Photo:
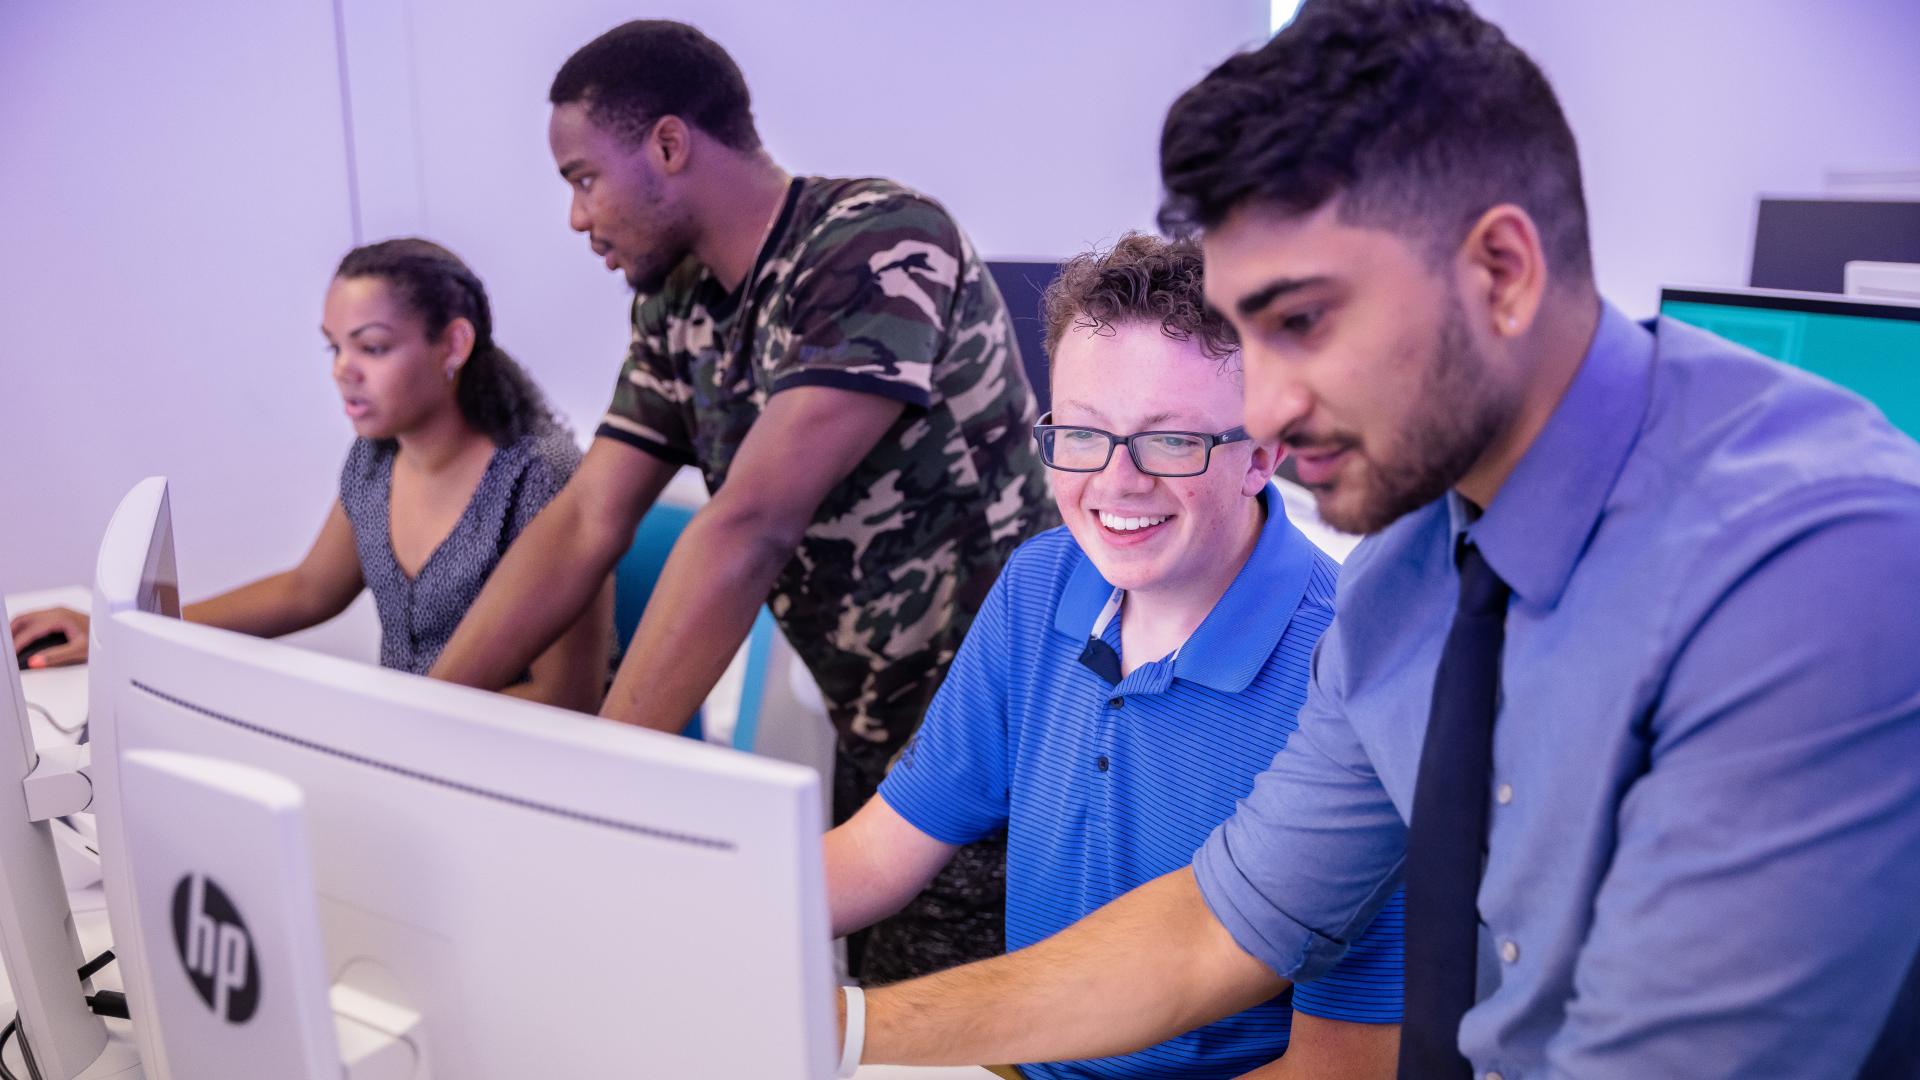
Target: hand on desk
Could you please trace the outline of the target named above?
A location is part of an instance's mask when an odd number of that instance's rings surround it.
[[[55,607],[27,613],[11,620],[12,643],[16,655],[26,646],[50,634],[65,633],[66,643],[49,647],[33,655],[28,662],[29,670],[87,662],[90,620],[85,613],[67,607]]]

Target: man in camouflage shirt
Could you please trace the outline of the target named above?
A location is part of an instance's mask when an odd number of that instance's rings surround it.
[[[608,412],[577,475],[508,554],[432,674],[475,685],[503,686],[586,599],[626,549],[636,525],[678,466],[698,466],[713,496],[678,541],[601,713],[615,719],[678,731],[711,689],[765,602],[820,686],[839,735],[834,797],[836,822],[864,804],[921,718],[964,633],[1012,548],[1056,521],[1030,432],[1036,412],[1001,296],[967,240],[939,204],[890,180],[791,178],[759,147],[743,78],[720,46],[684,24],[644,20],[619,26],[578,51],[555,77],[549,141],[574,195],[570,223],[635,286],[632,345]],[[1003,838],[966,850],[918,901],[855,947],[856,973],[874,983],[917,974],[1001,951]]]

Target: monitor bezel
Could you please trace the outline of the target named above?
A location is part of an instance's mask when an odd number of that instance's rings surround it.
[[[1700,303],[1802,313],[1920,322],[1920,301],[1905,301],[1883,298],[1866,299],[1834,294],[1742,287],[1685,286],[1671,285],[1661,287],[1659,304],[1663,312],[1668,302]]]

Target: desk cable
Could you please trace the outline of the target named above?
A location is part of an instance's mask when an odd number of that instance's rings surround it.
[[[28,1074],[28,1080],[44,1080],[34,1058],[17,1011],[13,1019],[0,1030],[0,1080],[22,1080],[6,1066],[4,1055],[7,1042],[17,1037]],[[121,1019],[129,1019],[125,993],[116,991],[101,991],[85,997],[86,1003],[96,1015]],[[115,959],[114,954],[109,948],[78,969],[79,980],[83,983]]]
[[[87,726],[84,718],[77,724],[71,727],[60,724],[49,710],[38,704],[30,701],[26,703],[29,711],[37,712],[56,730],[65,735],[73,735],[82,731]]]

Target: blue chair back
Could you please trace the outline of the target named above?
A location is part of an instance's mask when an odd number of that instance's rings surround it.
[[[693,508],[657,502],[643,518],[636,531],[633,543],[617,564],[614,573],[615,595],[615,632],[620,652],[624,656],[673,546],[694,514]],[[701,717],[697,711],[684,733],[697,739],[702,737]]]
[[[622,655],[627,649],[671,551],[695,511],[687,506],[656,503],[636,529],[634,541],[615,568],[615,631]],[[730,741],[734,748],[751,752],[757,740],[762,702],[772,658],[774,637],[779,632],[770,612],[762,606],[745,643],[746,666],[738,713]],[[703,716],[697,712],[684,732],[691,738],[704,739]]]
[[[645,516],[636,530],[634,541],[615,567],[615,628],[618,645],[624,655],[673,546],[693,515],[694,509],[682,506],[656,504]]]

